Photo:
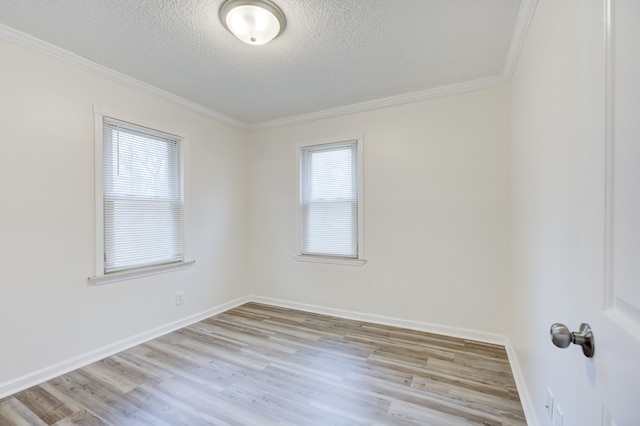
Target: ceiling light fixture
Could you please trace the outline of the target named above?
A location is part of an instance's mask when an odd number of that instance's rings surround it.
[[[268,0],[226,0],[222,5],[219,13],[220,19],[224,26],[239,39],[247,44],[256,45],[261,45],[270,41],[276,37],[284,30],[286,22],[283,13],[275,4]]]

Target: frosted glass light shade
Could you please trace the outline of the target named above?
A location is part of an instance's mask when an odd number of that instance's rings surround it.
[[[228,0],[222,6],[220,10],[220,18],[225,27],[239,39],[247,44],[256,45],[261,45],[270,41],[281,33],[285,25],[285,17],[275,4],[262,0]]]

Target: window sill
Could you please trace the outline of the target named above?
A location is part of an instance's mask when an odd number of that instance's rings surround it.
[[[106,284],[114,282],[128,280],[153,275],[179,270],[188,268],[195,264],[195,261],[186,261],[177,263],[146,268],[129,271],[117,272],[89,277],[88,281],[93,284],[98,285]]]
[[[335,257],[327,257],[307,255],[294,255],[292,256],[296,261],[322,263],[337,264],[355,266],[362,266],[368,261],[364,259],[334,258]]]

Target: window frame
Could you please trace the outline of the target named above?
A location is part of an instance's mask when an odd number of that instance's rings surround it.
[[[95,227],[95,275],[88,278],[89,282],[97,285],[126,280],[188,268],[196,262],[190,259],[188,237],[189,233],[188,214],[188,175],[186,171],[188,147],[188,136],[183,132],[177,132],[160,125],[145,122],[139,119],[105,111],[94,107],[94,191],[95,197],[94,201]],[[149,133],[158,132],[163,133],[180,138],[182,182],[183,210],[183,261],[149,266],[105,273],[105,242],[104,229],[105,225],[104,208],[104,169],[103,134],[105,118],[129,123],[135,126],[149,129]]]
[[[337,138],[329,140],[300,143],[296,144],[296,194],[295,198],[296,208],[296,254],[292,256],[295,260],[305,262],[314,262],[358,266],[364,265],[367,261],[364,256],[364,178],[363,155],[363,135],[358,135],[353,137]],[[356,147],[357,187],[357,257],[328,256],[324,255],[303,254],[303,212],[301,199],[302,195],[302,184],[304,161],[304,149],[311,147],[331,147],[332,145],[339,146],[355,142]]]

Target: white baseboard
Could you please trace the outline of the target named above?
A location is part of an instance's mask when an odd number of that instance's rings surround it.
[[[525,416],[529,426],[540,426],[539,420],[536,413],[516,354],[512,347],[509,339],[503,335],[461,328],[445,326],[435,324],[370,314],[326,307],[253,295],[248,298],[254,302],[261,303],[293,309],[350,319],[400,327],[404,328],[483,342],[500,345],[505,347]]]
[[[435,324],[352,311],[252,295],[239,298],[148,331],[136,335],[51,366],[4,383],[0,384],[0,399],[117,353],[150,340],[233,308],[251,301],[259,303],[350,319],[375,323],[461,338],[505,346],[525,415],[529,426],[536,426],[540,425],[515,352],[506,336],[474,330],[440,325]]]
[[[255,302],[327,315],[343,318],[399,327],[414,330],[444,335],[494,344],[505,345],[507,341],[506,337],[502,335],[474,330],[440,325],[429,323],[371,314],[302,303],[294,302],[266,297],[251,295],[249,299]]]
[[[245,296],[178,320],[105,346],[73,358],[50,366],[7,382],[0,384],[0,399],[87,365],[137,345],[207,318],[248,302],[249,298]]]
[[[535,409],[531,395],[526,384],[522,370],[516,353],[508,338],[505,347],[516,385],[528,426],[537,426],[541,425],[539,418]]]

